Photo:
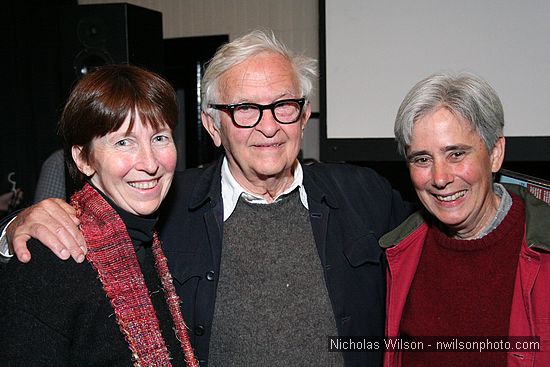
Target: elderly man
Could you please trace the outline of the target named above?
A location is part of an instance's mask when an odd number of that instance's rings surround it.
[[[385,357],[385,366],[550,366],[550,328],[550,289],[547,282],[550,277],[550,207],[517,186],[505,187],[493,181],[493,174],[499,170],[503,161],[505,148],[503,108],[497,94],[489,84],[479,77],[469,74],[456,75],[443,73],[430,76],[416,84],[403,100],[396,118],[395,133],[400,149],[407,161],[413,185],[425,209],[412,215],[399,227],[381,239],[381,245],[387,249],[388,275],[387,336],[412,337],[438,336],[440,341],[458,339],[459,343],[491,340],[497,346],[499,341],[509,341],[511,349],[487,347],[484,352],[458,348],[441,353],[429,351],[389,350]]]
[[[342,164],[302,166],[297,159],[304,130],[311,112],[309,101],[316,64],[312,60],[292,54],[272,36],[255,31],[220,48],[209,64],[202,82],[202,122],[215,144],[224,148],[226,154],[216,163],[203,169],[189,169],[175,177],[173,187],[160,216],[163,221],[160,230],[164,248],[177,291],[184,299],[183,312],[192,332],[191,341],[202,364],[214,366],[293,365],[325,366],[329,365],[380,366],[383,346],[360,352],[339,353],[329,352],[327,336],[354,337],[382,337],[384,321],[384,272],[378,238],[401,222],[408,212],[408,207],[386,181],[371,170]],[[38,237],[61,256],[80,257],[80,237],[60,201],[50,200],[21,213],[9,230],[16,252],[26,261],[30,255],[22,245],[28,237]],[[62,251],[61,241],[69,248]]]

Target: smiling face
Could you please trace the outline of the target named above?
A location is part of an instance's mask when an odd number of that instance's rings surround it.
[[[93,139],[91,149],[91,158],[88,162],[82,158],[81,147],[73,146],[72,155],[80,171],[90,178],[92,183],[121,208],[130,213],[138,215],[149,215],[156,211],[165,197],[171,184],[176,164],[177,156],[171,130],[167,125],[163,125],[160,130],[155,131],[147,124],[143,124],[138,114],[135,114],[135,119],[132,130],[127,132],[130,119],[129,115],[118,130]]]
[[[254,128],[242,128],[235,125],[227,113],[219,111],[221,119],[221,128],[217,127],[212,117],[204,113],[202,117],[203,123],[217,146],[223,145],[228,160],[230,171],[237,181],[246,188],[256,183],[271,178],[278,180],[292,177],[292,169],[300,151],[304,128],[312,110],[307,103],[299,120],[292,124],[279,124],[269,110],[264,110],[262,119]],[[269,104],[284,99],[301,98],[298,81],[288,60],[278,54],[265,52],[254,56],[232,68],[222,75],[218,81],[219,91],[219,100],[215,103],[226,104],[249,102],[263,104]]]
[[[414,123],[410,145],[407,150],[407,157],[411,179],[419,198],[427,210],[460,238],[473,238],[485,228],[495,216],[499,201],[492,188],[492,173],[499,171],[504,155],[504,137],[499,138],[491,152],[487,151],[485,144],[477,132],[473,130],[469,122],[444,108],[439,108],[419,119]]]

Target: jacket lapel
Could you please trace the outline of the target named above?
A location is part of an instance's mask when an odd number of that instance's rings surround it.
[[[328,223],[331,208],[336,208],[336,206],[331,204],[336,201],[331,199],[330,191],[314,178],[307,166],[302,166],[304,175],[303,182],[307,195],[310,220],[315,241],[322,265],[326,264],[326,247]]]
[[[216,163],[207,167],[195,186],[190,202],[189,209],[191,211],[202,210],[203,216],[211,252],[213,264],[219,267],[222,243],[223,223],[223,205],[221,195],[221,168],[223,160],[223,155]]]

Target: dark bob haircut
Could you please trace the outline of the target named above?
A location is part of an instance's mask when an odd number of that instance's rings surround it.
[[[85,75],[77,83],[73,89],[64,108],[59,125],[59,133],[63,142],[66,163],[70,174],[77,185],[82,184],[84,176],[78,169],[71,153],[71,148],[76,145],[83,147],[81,153],[86,161],[90,162],[92,140],[118,130],[130,114],[130,121],[129,130],[132,129],[137,114],[143,123],[156,130],[166,125],[173,130],[177,122],[178,109],[175,91],[169,83],[157,74],[135,66],[127,65],[107,65]]]

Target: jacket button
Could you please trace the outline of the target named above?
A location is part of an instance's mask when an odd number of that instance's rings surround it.
[[[203,325],[197,325],[194,330],[195,335],[200,336],[204,335],[205,331],[205,329]]]
[[[213,281],[214,279],[214,273],[215,275],[214,271],[210,271],[206,273],[206,279],[209,281]]]

